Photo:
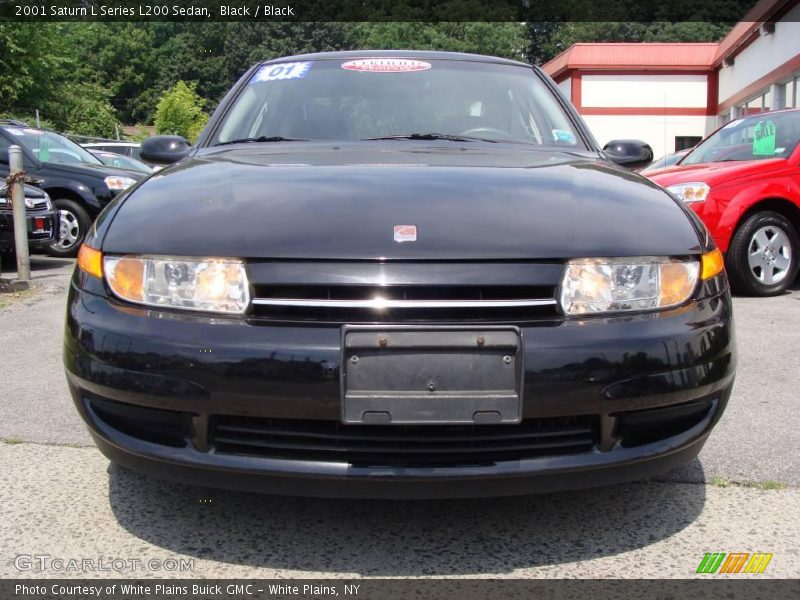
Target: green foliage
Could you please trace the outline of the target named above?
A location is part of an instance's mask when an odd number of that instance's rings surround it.
[[[16,23],[1,23],[0,28],[0,106],[7,110],[25,109],[47,100],[52,94],[52,86],[63,80],[65,73],[69,66],[69,61],[62,34],[64,24]]]
[[[157,106],[155,120],[156,131],[160,134],[171,134],[180,135],[192,142],[196,140],[208,120],[208,115],[202,111],[203,101],[197,93],[194,85],[188,85],[180,79],[176,85],[162,94]]]
[[[453,22],[437,23],[391,22],[387,23],[360,23],[355,31],[357,46],[361,48],[380,49],[401,49],[440,50],[487,54],[521,60],[525,59],[527,45],[525,25],[516,23]]]
[[[161,68],[157,49],[165,40],[158,37],[156,24],[150,25],[131,23],[69,23],[66,40],[75,58],[73,81],[91,83],[106,91],[108,100],[117,111],[124,122],[134,122],[138,120],[151,120],[160,89],[156,86]]]
[[[111,105],[105,91],[96,84],[71,84],[64,89],[63,108],[63,117],[59,120],[64,123],[67,132],[82,135],[100,137],[115,137],[118,124],[116,111]]]

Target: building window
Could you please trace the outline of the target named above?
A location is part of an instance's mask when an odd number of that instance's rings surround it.
[[[692,148],[698,144],[702,140],[702,136],[675,136],[675,151],[677,152],[683,150]]]
[[[753,98],[747,102],[745,110],[745,115],[757,114],[764,111],[764,99],[763,94]]]

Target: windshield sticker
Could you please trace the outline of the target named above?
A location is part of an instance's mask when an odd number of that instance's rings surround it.
[[[40,145],[38,155],[38,160],[45,162],[49,161],[50,157],[49,150],[50,150],[48,137],[44,136],[41,138]]]
[[[23,130],[25,134],[36,135],[42,135],[43,132],[35,129],[29,128],[27,128]]]
[[[576,144],[576,138],[571,132],[564,130],[557,129],[553,129],[552,133],[554,141],[574,145]]]
[[[776,129],[773,121],[762,121],[755,125],[752,152],[753,156],[774,156],[776,149]]]
[[[305,78],[312,65],[311,61],[306,62],[295,62],[261,66],[250,81],[251,84],[265,82],[280,80],[299,79]]]
[[[21,130],[17,129],[8,129],[7,131],[16,136],[24,136],[25,134],[25,132]]]
[[[735,127],[740,124],[743,120],[744,119],[737,119],[728,123],[721,128],[722,130]]]
[[[422,71],[430,69],[433,66],[427,62],[417,60],[400,58],[369,58],[353,60],[344,63],[340,66],[345,70],[364,72],[398,73]]]

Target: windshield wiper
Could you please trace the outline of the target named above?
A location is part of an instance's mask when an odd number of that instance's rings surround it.
[[[310,140],[298,138],[289,138],[281,136],[260,136],[258,137],[251,137],[238,139],[214,144],[214,146],[218,146],[241,143],[254,143],[283,142],[306,141],[310,141]]]
[[[364,138],[361,141],[384,140],[441,140],[463,142],[470,142],[475,141],[497,143],[498,140],[467,136],[439,133],[431,132],[433,133],[423,133],[401,134]]]

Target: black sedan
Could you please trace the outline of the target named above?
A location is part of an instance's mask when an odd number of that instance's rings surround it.
[[[47,193],[31,185],[24,185],[24,200],[26,209],[26,227],[29,247],[35,249],[43,249],[58,240],[58,219],[57,214]],[[15,249],[15,241],[12,203],[5,184],[0,179],[0,251],[10,251]]]
[[[603,152],[557,87],[537,68],[504,59],[450,53],[382,51],[314,54],[275,60],[253,66],[222,101],[194,148],[176,136],[151,138],[142,145],[144,159],[176,163],[115,198],[101,214],[81,250],[70,291],[63,358],[73,399],[102,453],[127,468],[204,485],[319,496],[430,497],[516,494],[607,484],[650,476],[686,463],[697,455],[726,406],[734,382],[735,356],[730,294],[720,254],[701,223],[672,195],[620,165],[653,158],[628,140],[614,155]]]

